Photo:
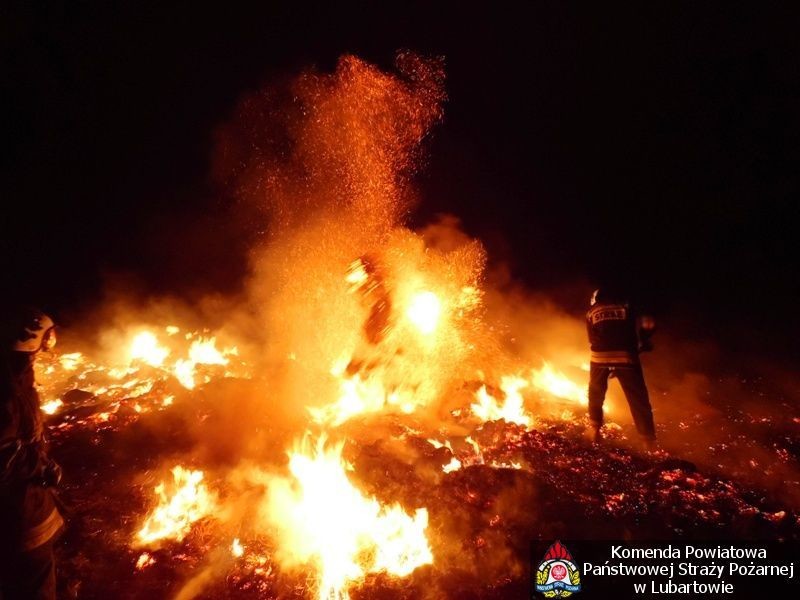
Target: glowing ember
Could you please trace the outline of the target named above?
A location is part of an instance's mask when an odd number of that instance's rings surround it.
[[[443,472],[448,473],[461,469],[462,465],[461,461],[459,461],[454,455],[448,463],[442,467]]]
[[[430,291],[423,291],[414,295],[410,304],[406,311],[406,315],[409,319],[420,332],[426,335],[433,333],[436,329],[442,310],[441,302],[437,295]]]
[[[428,439],[427,441],[436,448],[447,448],[452,455],[451,459],[448,464],[442,466],[443,473],[450,473],[459,470],[462,466],[462,462],[456,457],[451,444],[450,441],[440,442],[434,439]]]
[[[210,382],[213,377],[250,377],[243,360],[231,360],[239,354],[235,346],[218,349],[215,336],[203,338],[190,333],[190,340],[169,334],[178,327],[169,326],[160,331],[167,331],[159,337],[154,331],[131,325],[126,331],[135,332],[121,339],[119,332],[111,330],[100,337],[108,340],[103,356],[111,362],[102,364],[81,351],[43,357],[34,364],[40,396],[48,400],[41,403],[41,410],[48,415],[60,414],[68,403],[67,396],[72,390],[80,390],[88,395],[76,395],[81,403],[92,396],[97,412],[82,418],[74,418],[69,413],[59,427],[68,429],[74,426],[99,425],[108,423],[122,406],[127,405],[135,414],[140,415],[169,407],[176,399],[176,395],[163,393],[169,388],[171,379],[176,379],[185,388],[194,389],[197,385]],[[127,416],[113,421],[113,427],[132,422]],[[199,365],[207,366],[200,371]]]
[[[150,544],[161,540],[170,539],[180,542],[190,531],[193,523],[205,517],[216,509],[216,499],[208,490],[203,481],[204,475],[202,471],[188,470],[179,465],[172,469],[173,480],[170,494],[167,490],[168,486],[164,481],[154,488],[155,493],[158,498],[158,505],[150,514],[137,534],[139,544]]]
[[[532,420],[525,410],[524,403],[520,390],[528,385],[527,381],[519,377],[509,376],[501,378],[501,388],[505,396],[505,401],[501,405],[497,399],[488,392],[484,384],[476,393],[476,401],[470,407],[474,415],[483,421],[505,420],[510,423],[515,423],[527,427],[531,425]]]
[[[323,436],[313,448],[306,437],[298,449],[290,453],[289,467],[293,479],[277,479],[269,485],[268,517],[280,536],[280,555],[287,565],[300,566],[314,565],[318,571],[318,596],[320,600],[349,598],[348,586],[362,580],[367,573],[384,572],[397,576],[406,576],[419,566],[432,563],[433,558],[425,533],[428,523],[428,511],[422,507],[410,515],[398,504],[383,506],[374,498],[367,498],[351,483],[346,474],[349,467],[341,457],[343,443],[326,447]]]
[[[59,356],[59,362],[63,369],[70,371],[76,370],[80,365],[84,363],[84,355],[80,352],[75,352],[73,353],[63,354]]]
[[[244,552],[244,547],[240,542],[239,538],[234,538],[234,539],[231,545],[231,555],[237,558],[243,556]]]
[[[146,568],[155,564],[155,560],[152,555],[147,552],[144,552],[139,555],[135,567],[138,570],[142,570]]]
[[[63,405],[63,401],[60,399],[54,399],[46,402],[42,403],[40,407],[43,412],[49,415],[55,414]]]

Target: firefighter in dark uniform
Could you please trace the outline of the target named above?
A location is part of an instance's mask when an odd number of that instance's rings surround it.
[[[591,440],[596,442],[600,440],[600,429],[603,423],[603,406],[609,378],[615,376],[619,380],[629,406],[637,430],[647,448],[653,448],[655,444],[655,431],[652,410],[638,354],[651,349],[650,340],[654,327],[654,320],[649,317],[638,317],[621,295],[601,289],[595,291],[591,300],[591,307],[586,316],[588,335],[591,349],[589,390],[588,394],[590,427],[587,433]]]
[[[38,352],[50,350],[55,343],[55,330],[53,321],[41,312],[32,309],[22,311],[18,317],[10,319],[10,326],[3,326],[0,354],[0,533],[0,598],[7,600],[29,599],[46,600],[55,599],[55,576],[53,543],[64,522],[56,506],[52,488],[60,481],[60,467],[47,456],[38,394],[34,386],[33,363]]]

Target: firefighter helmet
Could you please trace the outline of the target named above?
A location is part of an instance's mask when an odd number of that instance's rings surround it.
[[[609,286],[605,286],[594,290],[590,299],[590,306],[593,306],[598,303],[625,303],[625,296],[621,289],[615,286]]]
[[[49,351],[56,345],[56,339],[55,324],[49,316],[37,309],[26,309],[20,316],[12,347],[13,351],[28,353],[35,353],[41,351]]]

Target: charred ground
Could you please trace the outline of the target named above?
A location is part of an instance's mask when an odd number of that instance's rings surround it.
[[[743,464],[735,474],[729,458],[732,452],[748,452],[750,442],[733,435],[711,453],[720,465],[690,462],[699,451],[694,441],[708,424],[700,420],[687,424],[671,438],[681,445],[671,452],[647,456],[631,447],[629,427],[610,429],[605,443],[595,447],[583,441],[581,426],[557,420],[543,423],[533,431],[496,421],[479,426],[453,422],[480,445],[481,455],[462,436],[450,435],[453,451],[432,446],[426,437],[442,435],[440,431],[424,431],[425,423],[383,416],[348,425],[348,459],[354,463],[357,486],[382,501],[429,507],[435,563],[400,581],[373,575],[351,593],[354,598],[419,598],[442,597],[487,598],[527,597],[530,587],[528,565],[532,539],[799,539],[800,530],[796,506],[756,483],[752,467]],[[59,547],[60,569],[64,597],[137,597],[173,595],[202,570],[211,569],[209,586],[200,596],[210,598],[305,597],[309,583],[302,574],[285,573],[269,559],[262,563],[227,556],[227,536],[211,522],[198,525],[183,543],[167,542],[159,549],[146,549],[154,564],[136,568],[144,549],[130,545],[151,501],[151,489],[163,472],[162,465],[197,460],[198,438],[214,437],[214,427],[227,411],[211,400],[235,388],[240,396],[251,392],[252,382],[225,381],[179,398],[177,410],[142,414],[122,408],[98,427],[91,417],[106,408],[85,397],[83,406],[72,406],[52,419],[54,454],[69,474],[61,498],[70,511],[70,527]],[[260,458],[277,466],[286,461],[280,445],[290,432],[260,426],[241,433],[266,442]],[[212,461],[207,454],[202,460],[212,482],[216,474],[234,466],[223,448]],[[245,525],[241,534],[246,548],[268,557],[275,549],[268,538],[250,538]],[[797,445],[775,455],[775,462],[797,463]],[[796,439],[797,422],[782,433],[773,429],[773,440]],[[450,474],[441,471],[455,454],[466,466]],[[211,568],[209,552],[223,563]]]

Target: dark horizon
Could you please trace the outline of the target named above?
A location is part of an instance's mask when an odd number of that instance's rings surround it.
[[[675,6],[615,13],[596,7],[580,13],[565,5],[511,5],[478,11],[458,5],[332,8],[301,7],[241,9],[224,12],[203,8],[54,3],[46,9],[22,8],[2,19],[4,136],[1,180],[9,210],[2,234],[6,293],[63,314],[99,300],[108,278],[126,274],[146,293],[172,293],[191,298],[200,291],[235,289],[246,266],[244,242],[218,224],[227,220],[232,197],[209,176],[216,128],[226,121],[243,93],[311,67],[329,71],[342,53],[352,53],[389,70],[397,49],[445,56],[448,94],[444,119],[427,142],[427,166],[417,178],[423,200],[412,222],[421,225],[443,212],[459,216],[466,231],[484,241],[494,262],[508,263],[515,279],[533,290],[558,291],[579,282],[623,281],[647,307],[696,335],[742,351],[780,355],[797,354],[795,241],[800,91],[795,18],[761,8]],[[557,297],[573,310],[585,299]]]

